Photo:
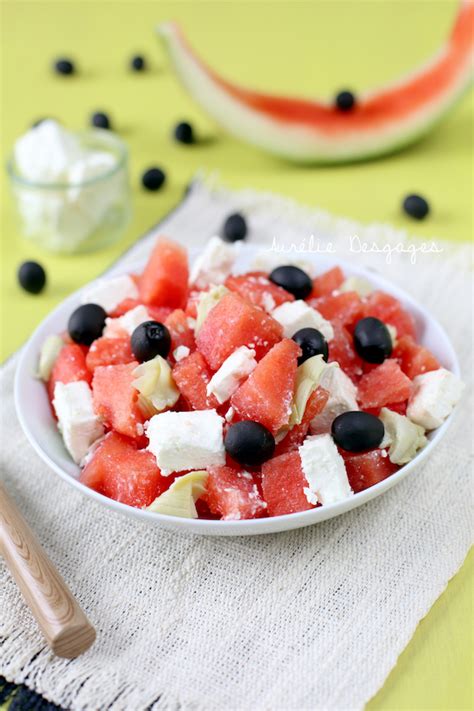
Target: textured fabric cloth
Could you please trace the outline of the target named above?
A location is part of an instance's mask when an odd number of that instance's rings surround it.
[[[72,662],[51,656],[5,567],[0,563],[0,673],[10,680],[30,686],[51,701],[70,709],[97,710],[183,709],[188,711],[234,709],[361,709],[383,683],[418,624],[460,566],[472,541],[472,481],[470,396],[468,387],[449,432],[427,464],[382,496],[348,514],[308,528],[269,536],[225,538],[194,537],[146,525],[111,512],[69,487],[40,461],[25,439],[14,414],[12,391],[15,357],[4,367],[1,378],[2,426],[1,471],[10,492],[98,629],[98,640],[91,650]],[[238,209],[247,213],[252,241],[298,243],[312,234],[322,245],[330,240],[341,257],[347,256],[348,236],[383,245],[410,244],[406,235],[382,224],[365,227],[296,205],[278,197],[250,192],[232,193],[198,182],[181,206],[165,220],[161,231],[190,245],[199,245],[217,231],[227,213]],[[412,255],[399,249],[387,264],[387,254],[348,254],[351,259],[378,269],[407,290],[434,312],[451,336],[462,365],[464,380],[470,377],[471,280],[466,248],[458,249],[436,243],[443,252]],[[149,252],[155,230],[123,257],[131,261]]]

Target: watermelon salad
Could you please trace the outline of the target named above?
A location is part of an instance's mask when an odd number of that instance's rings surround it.
[[[41,350],[39,367],[65,447],[80,469],[80,482],[101,494],[127,505],[174,516],[229,520],[279,516],[337,503],[384,480],[414,458],[427,442],[426,433],[442,425],[460,398],[463,383],[418,342],[414,319],[394,296],[375,289],[364,279],[345,275],[339,266],[314,275],[312,264],[267,264],[262,257],[250,272],[233,273],[239,247],[213,237],[190,268],[184,247],[160,236],[143,272],[97,281],[82,291],[82,304],[70,315],[67,332],[48,337]]]

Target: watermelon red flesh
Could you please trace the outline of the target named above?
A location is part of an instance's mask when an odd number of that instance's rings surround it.
[[[185,249],[179,245],[164,238],[159,238],[140,279],[139,288],[141,300],[146,304],[162,307],[179,308],[184,308],[187,300],[189,275],[187,254]]]
[[[385,323],[394,326],[397,332],[397,339],[404,335],[409,335],[414,338],[416,337],[415,323],[411,314],[404,309],[396,298],[384,292],[378,291],[373,291],[366,299],[364,305],[364,316],[376,317]]]
[[[426,348],[417,344],[411,336],[407,335],[403,335],[402,337],[397,339],[396,345],[391,356],[398,361],[403,372],[411,379],[423,373],[439,369],[441,366],[433,354]]]
[[[294,301],[294,296],[282,288],[271,282],[268,277],[264,272],[250,272],[243,275],[232,275],[227,278],[224,285],[231,291],[235,292],[255,305],[265,310],[272,310],[267,306],[272,303],[272,309],[286,302]]]
[[[171,314],[173,310],[171,307],[155,306],[148,304],[146,307],[151,319],[159,322],[164,323],[167,317]],[[110,315],[113,318],[117,318],[140,305],[143,303],[136,299],[128,298],[121,302]]]
[[[302,469],[300,456],[298,452],[290,452],[269,460],[262,466],[262,486],[263,496],[267,504],[267,511],[269,516],[276,516],[308,510],[315,507],[308,502],[303,489],[309,486]]]
[[[381,449],[376,449],[368,452],[357,454],[340,451],[345,461],[346,470],[351,487],[356,493],[372,486],[387,478],[397,470],[398,466],[390,461],[389,456],[383,456]]]
[[[202,353],[213,371],[217,371],[226,358],[239,347],[244,345],[255,348],[257,361],[261,359],[282,337],[282,327],[277,321],[235,293],[230,292],[223,297],[207,316],[198,333],[196,340],[198,350]]]
[[[212,374],[202,354],[196,351],[176,364],[173,369],[173,377],[180,392],[187,404],[191,409],[198,410],[210,409],[219,407],[214,395],[207,396],[206,390]]]
[[[174,477],[162,477],[156,463],[155,456],[146,450],[139,450],[133,441],[115,432],[110,432],[99,446],[91,460],[81,472],[80,481],[87,486],[104,495],[115,500],[128,505],[141,508],[150,504],[171,485]]]
[[[364,305],[357,293],[353,291],[349,291],[343,293],[326,295],[316,299],[312,299],[308,302],[314,308],[326,319],[332,321],[336,320],[342,324],[348,327],[356,323],[359,319],[363,317],[365,310]]]
[[[329,343],[329,362],[338,362],[342,370],[356,383],[363,372],[363,361],[355,351],[352,337],[348,330],[337,321],[333,321],[334,337]]]
[[[96,367],[110,365],[125,364],[134,361],[134,356],[131,349],[131,344],[130,337],[122,338],[110,338],[102,337],[93,342],[86,357],[86,364],[88,369],[92,372]]]
[[[345,278],[343,273],[340,267],[336,266],[320,275],[313,280],[313,289],[309,297],[309,299],[317,298],[331,294],[341,286]]]
[[[140,305],[142,303],[138,299],[130,298],[126,298],[118,304],[115,308],[109,315],[112,318],[118,318],[124,315],[124,314]]]
[[[444,47],[437,51],[431,60],[407,76],[381,90],[359,96],[355,108],[346,112],[339,111],[334,105],[301,98],[274,96],[257,92],[234,84],[221,77],[196,56],[175,24],[163,24],[158,30],[175,71],[184,86],[201,106],[232,134],[272,153],[302,162],[339,162],[362,159],[387,153],[409,144],[428,131],[458,99],[471,83],[471,65],[474,41],[474,7],[472,2],[466,0],[461,5],[452,31]]]
[[[248,378],[238,389],[231,398],[231,405],[240,418],[259,422],[274,433],[287,424],[291,413],[291,407],[295,389],[297,365],[297,359],[301,353],[299,346],[292,339],[283,339],[280,343],[276,344],[260,362]]]
[[[212,467],[208,469],[207,491],[204,497],[211,513],[218,515],[225,520],[236,520],[258,518],[266,514],[266,506],[259,491],[256,480],[251,473],[239,471],[227,466],[221,467]]]
[[[171,339],[171,354],[178,346],[183,346],[187,347],[191,350],[195,350],[195,341],[194,332],[190,327],[188,323],[188,318],[185,312],[180,309],[172,311],[167,317],[164,322],[170,333]]]
[[[388,359],[368,373],[362,376],[358,384],[357,398],[361,409],[384,407],[390,403],[400,403],[405,401],[409,398],[412,388],[412,384],[409,378],[403,373],[398,364],[394,359]]]
[[[57,382],[67,383],[84,380],[90,385],[92,378],[91,374],[86,364],[86,360],[87,348],[74,343],[63,345],[58,355],[53,367],[48,383],[48,392],[51,403],[54,397],[54,390]]]
[[[135,378],[133,371],[139,364],[134,361],[128,364],[100,366],[95,369],[92,384],[94,409],[108,427],[133,439],[140,439],[143,433],[141,426],[145,420],[138,406],[138,391],[132,387],[132,382]]]
[[[304,440],[308,433],[311,420],[324,409],[329,397],[329,392],[320,386],[312,394],[308,400],[302,421],[299,425],[293,426],[285,437],[277,445],[275,449],[275,456],[297,450]]]

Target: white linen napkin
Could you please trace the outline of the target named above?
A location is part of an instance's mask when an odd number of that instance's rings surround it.
[[[186,711],[236,709],[359,710],[380,688],[419,623],[461,565],[472,540],[472,487],[470,393],[468,388],[450,430],[428,463],[380,498],[336,519],[292,532],[259,537],[209,538],[174,533],[113,513],[69,487],[42,463],[24,438],[14,412],[12,389],[16,357],[6,363],[1,374],[2,429],[0,470],[9,490],[98,630],[98,640],[90,651],[74,661],[52,658],[4,565],[0,563],[0,674],[17,683],[23,683],[66,709],[128,711],[179,709]],[[452,338],[467,381],[471,373],[471,285],[468,250],[437,242],[437,253],[408,252],[421,245],[388,225],[365,226],[302,207],[280,197],[246,191],[232,193],[198,180],[184,202],[162,222],[159,231],[190,245],[202,244],[233,210],[243,211],[249,219],[251,241],[297,243],[313,234],[321,246],[330,241],[340,254],[381,271],[420,300],[437,316]],[[387,254],[346,252],[351,234],[363,241],[398,247],[387,264]],[[131,262],[150,251],[156,228],[121,258]]]

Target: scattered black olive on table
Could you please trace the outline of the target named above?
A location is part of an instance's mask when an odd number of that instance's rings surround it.
[[[225,241],[234,242],[245,239],[247,232],[247,224],[245,218],[239,213],[235,213],[228,216],[225,221],[222,230],[222,237]]]
[[[46,274],[44,268],[39,263],[32,261],[26,261],[19,266],[18,273],[18,279],[21,286],[24,290],[32,294],[39,294],[44,289],[46,282]]]
[[[367,317],[358,321],[354,330],[354,344],[356,351],[361,358],[367,362],[376,364],[380,364],[391,355],[393,348],[392,338],[388,329],[384,322],[374,317]]]
[[[345,90],[340,92],[336,95],[335,102],[336,105],[339,110],[344,112],[351,111],[355,107],[356,101],[354,94],[347,90]]]
[[[144,362],[150,360],[159,355],[165,358],[168,356],[171,345],[171,337],[169,331],[166,326],[156,321],[148,321],[139,325],[133,332],[131,338],[131,345],[133,354],[139,362]]]
[[[156,191],[160,189],[164,184],[166,179],[166,175],[164,171],[157,167],[153,167],[148,169],[143,173],[141,181],[144,188],[150,191]]]
[[[227,432],[224,443],[227,453],[241,465],[250,467],[255,466],[259,466],[272,457],[275,449],[275,440],[272,434],[266,427],[255,421],[245,420],[232,425]]]
[[[190,123],[185,122],[181,122],[176,125],[174,129],[174,136],[175,140],[181,143],[186,144],[191,144],[195,142],[194,132],[192,127]]]
[[[412,194],[407,196],[406,196],[403,202],[403,209],[406,214],[414,219],[421,220],[425,218],[429,213],[430,209],[427,200],[421,196],[416,194]]]
[[[76,70],[75,71],[75,66],[71,59],[63,58],[58,58],[54,63],[54,69],[56,73],[60,74],[65,76],[74,74]]]
[[[332,424],[331,431],[334,442],[340,447],[346,451],[355,452],[359,452],[376,448],[380,445],[384,437],[385,429],[382,421],[377,417],[369,413],[361,411],[350,411],[342,414],[335,418]]]
[[[311,279],[308,274],[298,267],[291,265],[281,266],[276,268],[270,273],[269,278],[272,282],[294,295],[296,299],[305,299],[311,292],[313,288],[313,284]]]
[[[111,129],[111,122],[109,116],[104,112],[94,112],[91,117],[91,125],[97,128],[106,129]]]
[[[92,342],[101,336],[104,328],[107,315],[104,309],[99,304],[89,303],[78,307],[71,315],[68,322],[68,332],[72,340],[77,343],[90,346]]]
[[[144,57],[140,55],[136,55],[131,58],[130,63],[130,67],[132,71],[138,72],[145,71],[146,69],[146,62]]]
[[[298,365],[300,365],[310,358],[317,355],[323,355],[323,360],[327,362],[329,353],[328,344],[322,333],[316,329],[308,327],[300,329],[292,336],[292,340],[296,342],[300,347],[302,351],[302,355],[298,359]]]

